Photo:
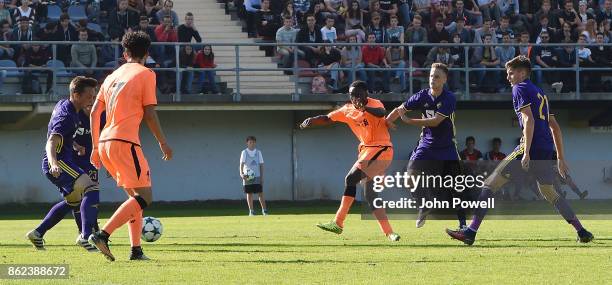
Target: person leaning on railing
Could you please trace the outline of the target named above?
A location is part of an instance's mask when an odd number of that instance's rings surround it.
[[[213,94],[218,94],[219,92],[218,86],[216,84],[216,72],[213,70],[205,70],[200,72],[199,81],[200,89],[200,93],[205,94],[209,92]],[[200,68],[216,68],[217,66],[214,61],[214,54],[210,45],[205,45],[196,55],[195,67]],[[209,85],[204,84],[205,79]]]
[[[53,79],[52,72],[48,70],[25,70],[22,79],[22,94],[38,94],[42,93],[39,77],[42,73],[47,75],[46,85],[46,89],[44,93],[49,93],[53,84]],[[51,56],[47,50],[42,48],[41,45],[35,44],[31,46],[31,48],[25,51],[23,58],[23,67],[36,68],[44,68]]]

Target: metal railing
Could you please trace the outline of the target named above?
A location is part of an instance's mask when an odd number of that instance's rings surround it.
[[[309,43],[165,43],[155,42],[152,46],[174,47],[174,66],[169,67],[151,68],[155,71],[174,71],[176,92],[173,101],[181,102],[181,74],[185,71],[197,72],[208,71],[231,71],[235,73],[236,86],[232,93],[234,102],[241,101],[241,81],[242,73],[249,71],[259,72],[264,71],[291,71],[295,77],[295,86],[292,94],[286,94],[292,96],[292,101],[299,101],[301,96],[297,78],[301,71],[312,71],[317,72],[326,70],[320,67],[304,68],[298,66],[298,47],[314,45]],[[180,67],[180,51],[182,47],[189,45],[197,47],[208,45],[214,47],[225,46],[234,46],[235,67],[231,68],[186,68]],[[6,46],[35,45],[48,46],[52,50],[52,60],[58,60],[58,45],[90,44],[96,46],[110,45],[114,46],[115,66],[88,68],[90,67],[72,67],[68,64],[64,67],[50,66],[40,67],[0,67],[3,70],[12,71],[44,70],[53,72],[53,90],[57,90],[57,74],[62,71],[67,72],[83,70],[104,71],[112,71],[118,67],[118,60],[120,55],[120,42],[71,42],[57,41],[53,42],[37,41],[22,42],[18,41],[2,41],[0,45]],[[240,47],[251,47],[249,46],[266,47],[275,49],[279,46],[293,47],[293,66],[285,68],[281,67],[265,68],[252,68],[242,67]],[[412,66],[415,59],[414,49],[421,47],[427,48],[440,47],[458,47],[452,43],[402,44],[380,43],[371,44],[367,43],[316,43],[318,47],[326,46],[345,47],[380,46],[384,47],[401,46],[407,51],[407,58],[405,67],[358,68],[367,71],[394,71],[401,70],[407,73],[407,87],[409,94],[414,94],[413,85],[415,71],[429,71],[430,68]],[[537,46],[533,44],[526,45],[516,44],[495,44],[461,43],[464,54],[464,63],[462,67],[454,66],[448,70],[463,72],[464,80],[464,91],[462,95],[464,100],[469,100],[471,96],[470,89],[470,73],[474,71],[505,71],[504,67],[471,67],[470,62],[469,48],[489,46],[511,46],[516,48],[527,46]],[[580,66],[579,56],[575,56],[576,60],[574,67],[533,68],[533,71],[562,71],[575,73],[575,88],[573,98],[577,100],[581,98],[580,75],[584,72],[595,71],[612,72],[612,67],[588,67]],[[330,71],[350,72],[355,79],[357,70],[354,60],[350,67],[343,67],[325,69]],[[536,45],[557,48],[567,46],[571,46],[575,48],[585,46],[589,47],[595,45],[556,43],[554,44],[540,44]],[[612,49],[612,44],[602,44],[602,45]]]

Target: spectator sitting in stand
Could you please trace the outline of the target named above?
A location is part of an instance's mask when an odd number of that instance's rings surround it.
[[[308,14],[306,17],[306,24],[301,28],[297,34],[296,42],[301,43],[309,43],[314,45],[306,46],[300,46],[298,49],[304,53],[303,59],[309,62],[311,67],[314,67],[317,61],[320,50],[315,44],[323,42],[322,37],[321,31],[316,26],[316,20],[314,15]]]
[[[157,12],[156,17],[157,15],[157,19],[160,23],[164,21],[163,20],[165,16],[170,16],[173,24],[176,28],[179,24],[179,18],[176,12],[172,10],[174,1],[170,0],[165,0],[163,6],[163,8]]]
[[[191,12],[187,12],[185,16],[185,23],[180,25],[178,28],[178,42],[192,42],[194,38],[197,43],[201,43],[202,39],[198,31],[194,25],[194,16]]]
[[[139,19],[139,15],[135,12],[128,9],[128,0],[119,0],[117,9],[111,12],[109,18],[108,33],[111,38],[122,38],[129,28],[134,26],[138,24]]]
[[[285,16],[284,20],[283,18],[284,23],[283,27],[279,28],[276,34],[276,43],[295,43],[296,40],[297,30],[292,27],[293,23],[293,19],[289,16]],[[277,48],[277,53],[280,55],[283,68],[291,68],[294,58],[294,52],[295,46],[282,46],[278,45]],[[298,55],[300,52],[302,57],[305,52],[298,50]]]
[[[79,44],[81,43],[71,45],[71,55],[72,61],[70,65],[71,67],[82,68],[87,68],[89,69],[76,69],[72,71],[78,75],[80,75],[92,77],[99,78],[94,70],[89,68],[94,68],[97,66],[97,54],[96,47],[92,44]],[[88,41],[88,33],[86,29],[81,28],[78,32],[80,42],[84,42]]]
[[[216,74],[215,70],[205,70],[200,72],[199,81],[200,89],[202,94],[207,94],[208,92],[212,92],[212,94],[218,94],[219,90],[216,84]],[[214,54],[210,45],[205,45],[196,55],[195,67],[200,68],[216,68],[217,65],[214,62]],[[207,87],[204,82],[205,80],[209,83]]]

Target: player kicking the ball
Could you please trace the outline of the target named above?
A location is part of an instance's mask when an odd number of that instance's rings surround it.
[[[127,193],[129,197],[115,212],[100,231],[90,235],[89,240],[111,261],[115,260],[108,246],[108,239],[116,229],[128,223],[130,239],[132,248],[130,260],[144,260],[149,259],[144,255],[140,245],[143,210],[152,203],[152,195],[150,170],[141,148],[139,136],[139,127],[143,118],[159,143],[164,160],[170,160],[172,156],[172,150],[168,145],[155,110],[156,100],[156,80],[155,73],[144,66],[151,40],[147,34],[142,32],[130,32],[125,34],[122,40],[122,45],[125,51],[123,55],[127,62],[106,78],[99,92],[91,114],[92,142],[93,147],[91,159],[92,164],[98,169],[103,165],[116,181],[118,186],[123,188]],[[106,110],[106,123],[100,133],[100,114]]]
[[[554,175],[553,168],[546,162],[553,160],[553,153],[556,148],[558,169],[560,176],[566,176],[568,168],[564,158],[564,153],[561,129],[553,114],[549,114],[549,107],[547,97],[542,91],[527,78],[531,72],[531,62],[527,57],[519,56],[506,63],[507,80],[512,84],[513,104],[522,132],[521,142],[514,151],[502,161],[485,181],[485,185],[478,199],[483,202],[488,199],[508,181],[511,175],[517,171],[528,171],[536,178],[540,192],[548,202],[552,204],[566,221],[574,227],[577,232],[579,242],[587,243],[593,240],[593,235],[583,227],[566,200],[557,193],[553,187]],[[448,235],[469,245],[474,243],[477,231],[486,214],[486,208],[480,208],[475,211],[473,219],[469,227],[458,230],[446,230]],[[530,164],[530,160],[535,162]],[[518,162],[520,158],[520,166]]]
[[[342,122],[347,124],[360,141],[358,149],[359,153],[357,162],[353,166],[345,178],[345,190],[341,203],[334,220],[328,223],[317,223],[318,228],[338,234],[343,233],[344,221],[356,196],[356,187],[359,182],[365,179],[364,196],[372,209],[384,234],[392,241],[400,241],[400,236],[394,233],[386,215],[385,209],[373,207],[373,200],[377,197],[373,189],[373,183],[372,178],[378,175],[383,175],[393,160],[393,148],[385,120],[386,111],[383,104],[379,100],[368,98],[367,85],[364,81],[354,81],[349,89],[351,103],[348,103],[342,107],[326,115],[308,118],[300,125],[301,130],[313,126],[322,126],[329,125],[335,122]]]
[[[89,251],[95,251],[94,247],[87,241],[87,237],[92,233],[93,228],[97,226],[97,208],[99,201],[99,188],[96,179],[92,180],[87,165],[78,160],[78,154],[73,149],[78,146],[73,140],[74,136],[79,137],[80,123],[79,115],[85,110],[91,108],[95,95],[95,90],[97,83],[96,79],[78,76],[70,82],[70,98],[60,100],[55,107],[48,125],[47,140],[44,156],[42,162],[42,170],[45,175],[52,183],[58,187],[64,199],[53,206],[38,227],[28,232],[26,236],[37,250],[45,250],[43,237],[45,233],[61,221],[68,212],[72,211],[80,233],[77,239],[77,244]]]

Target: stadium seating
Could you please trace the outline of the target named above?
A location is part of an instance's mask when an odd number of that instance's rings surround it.
[[[84,19],[88,19],[85,9],[85,6],[79,5],[75,5],[77,6],[71,6],[69,7],[67,12],[70,17],[71,20],[74,21],[78,21]]]
[[[16,68],[17,66],[17,64],[12,60],[0,60],[0,67],[1,69],[8,68]],[[22,72],[17,70],[6,70],[6,76],[9,77],[17,77],[21,76]]]
[[[48,5],[47,8],[47,21],[54,22],[55,22],[59,21],[62,11],[60,7],[56,5]]]
[[[47,62],[47,66],[50,67],[56,68],[58,70],[54,73],[56,77],[70,77],[75,76],[75,74],[66,69],[66,68],[63,62],[59,60],[50,60]]]

